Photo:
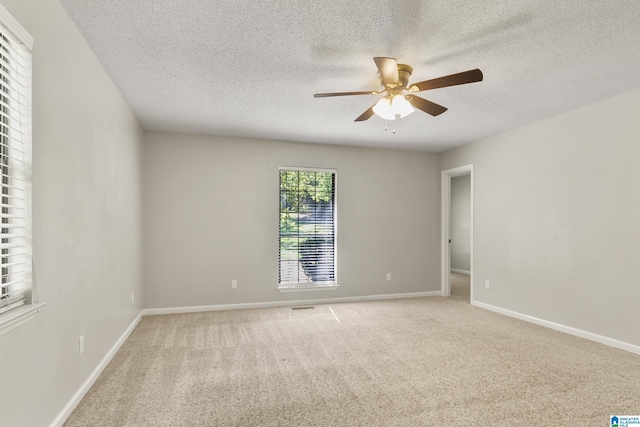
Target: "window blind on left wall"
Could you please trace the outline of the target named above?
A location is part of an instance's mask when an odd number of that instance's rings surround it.
[[[38,302],[32,288],[31,189],[31,46],[26,45],[12,30],[11,25],[7,25],[7,16],[3,10],[0,21],[0,279],[0,315],[24,304]]]

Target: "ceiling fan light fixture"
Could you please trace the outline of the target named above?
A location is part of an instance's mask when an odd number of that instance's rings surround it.
[[[386,120],[395,120],[395,114],[392,108],[392,103],[388,97],[382,97],[376,104],[372,109],[375,114],[382,118]]]
[[[412,106],[403,94],[397,94],[393,96],[386,96],[380,99],[373,108],[373,112],[380,117],[386,120],[395,120],[398,115],[401,119],[415,111]]]
[[[410,103],[403,94],[398,94],[393,97],[391,104],[391,108],[394,114],[399,114],[401,118],[403,118],[408,115],[415,111]]]

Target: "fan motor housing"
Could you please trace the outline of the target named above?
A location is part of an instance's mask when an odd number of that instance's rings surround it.
[[[411,66],[404,64],[398,64],[399,86],[405,88],[407,87],[409,80],[413,70]]]

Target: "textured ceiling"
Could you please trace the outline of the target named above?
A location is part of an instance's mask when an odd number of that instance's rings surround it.
[[[530,1],[386,0],[247,1],[243,0],[60,0],[146,129],[306,142],[417,149],[438,152],[640,87],[640,0],[534,0]],[[376,116],[359,124],[352,121],[378,100],[376,95],[313,99],[315,92],[378,90],[379,86],[373,56],[389,56],[414,67],[411,83],[474,68],[483,70],[484,82],[421,92],[422,96],[450,109],[437,118],[418,111],[403,119],[390,122],[385,132],[385,121]]]

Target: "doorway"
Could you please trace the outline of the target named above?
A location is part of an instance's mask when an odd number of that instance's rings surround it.
[[[441,176],[441,192],[442,196],[441,225],[442,232],[441,243],[441,257],[442,261],[441,272],[441,291],[444,296],[473,303],[473,203],[474,185],[473,164],[442,171]]]

